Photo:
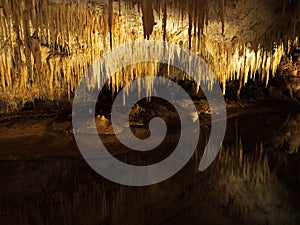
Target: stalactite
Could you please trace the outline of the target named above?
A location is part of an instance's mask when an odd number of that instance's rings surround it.
[[[109,26],[110,40],[110,47],[112,50],[113,46],[113,36],[112,32],[113,26],[113,0],[109,0],[109,11],[108,22]]]
[[[209,5],[208,1],[210,0],[204,0],[205,4],[205,10],[206,8],[205,17],[205,22],[206,26],[208,26],[209,16]]]
[[[150,37],[153,31],[153,28],[156,23],[155,24],[153,10],[153,5],[152,0],[142,0],[141,4],[142,12],[143,16],[142,16],[144,31],[144,38],[146,38],[149,40]]]
[[[189,1],[188,10],[189,21],[188,34],[189,48],[191,51],[192,45],[192,36],[193,20],[193,1]]]
[[[198,14],[198,10],[199,6],[198,4],[198,0],[194,0],[194,14],[193,18],[194,26],[194,35],[195,39],[197,35],[197,30]]]
[[[281,59],[294,44],[294,38],[299,32],[299,26],[295,25],[288,28],[290,38],[285,42],[279,42],[274,43],[272,38],[259,41],[257,45],[248,46],[239,41],[214,40],[209,38],[205,28],[210,17],[208,0],[170,1],[156,1],[155,12],[153,8],[153,0],[142,1],[140,14],[135,0],[119,1],[108,0],[106,6],[98,6],[92,1],[67,2],[63,4],[45,0],[2,0],[0,12],[0,101],[31,101],[36,98],[49,99],[71,98],[72,94],[76,89],[82,75],[92,62],[114,47],[146,38],[156,40],[163,39],[189,48],[204,59],[216,75],[225,93],[226,81],[230,80],[239,79],[242,87],[250,79],[256,79],[255,73],[259,72],[261,81],[268,85],[269,79],[275,74]],[[147,64],[133,65],[126,69],[119,71],[115,77],[110,82],[113,91],[118,91],[132,80],[144,76],[153,76],[158,73],[159,64]],[[168,67],[168,71],[164,75],[178,79],[176,72],[172,67]],[[155,26],[155,20],[158,13],[162,13],[162,26]],[[98,87],[92,84],[104,78],[94,77],[91,81],[90,89]],[[130,20],[134,21],[134,26],[126,19],[130,13],[136,16]],[[189,60],[179,59],[178,53],[170,57],[170,62],[174,60]],[[222,12],[222,30],[224,35],[224,8]],[[147,92],[152,90],[150,77]],[[99,65],[93,69],[97,71],[101,70],[101,66]],[[221,8],[225,4],[224,0],[220,0]],[[119,8],[122,13],[112,10]],[[200,76],[205,81],[206,77]],[[186,75],[181,79],[187,79]],[[123,14],[122,9],[126,9]]]
[[[222,30],[222,35],[224,35],[225,29],[224,31],[225,27],[225,0],[220,0],[221,16]]]
[[[163,27],[163,40],[166,41],[167,24],[167,4],[166,0],[164,0],[162,1],[163,9],[163,23],[162,21]]]

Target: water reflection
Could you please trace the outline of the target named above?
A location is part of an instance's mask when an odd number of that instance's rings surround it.
[[[163,183],[147,187],[137,188],[121,186],[105,180],[91,170],[83,159],[63,159],[3,161],[0,164],[0,224],[12,225],[19,224],[82,224],[86,225],[99,224],[126,224],[130,225],[141,224],[248,224],[300,224],[300,208],[299,204],[300,196],[300,165],[299,146],[300,114],[286,113],[277,113],[265,115],[249,115],[231,119],[228,123],[225,141],[217,158],[209,169],[202,173],[198,173],[198,166],[204,144],[199,143],[199,150],[191,161],[180,173]],[[138,160],[151,161],[151,158],[146,159],[129,152],[120,157],[125,161],[134,158]],[[202,139],[206,139],[209,132],[205,126],[202,129]]]

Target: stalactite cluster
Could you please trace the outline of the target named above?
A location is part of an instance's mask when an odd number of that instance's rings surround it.
[[[259,79],[268,84],[268,80],[276,71],[282,57],[292,44],[298,44],[298,39],[294,40],[298,33],[299,26],[296,19],[289,29],[292,33],[288,42],[278,36],[278,43],[266,36],[261,35],[259,44],[242,42],[237,36],[229,40],[225,38],[212,38],[206,27],[211,26],[210,21],[219,21],[221,25],[217,29],[216,35],[227,34],[225,9],[226,1],[222,0],[216,0],[220,14],[215,19],[211,9],[214,1],[206,0],[191,0],[187,1],[171,0],[143,0],[139,1],[129,0],[116,2],[111,0],[85,1],[57,0],[53,1],[41,0],[0,0],[0,102],[13,103],[31,101],[37,98],[56,100],[67,98],[71,99],[82,76],[91,63],[113,48],[128,43],[143,39],[164,40],[189,48],[203,58],[210,66],[225,90],[226,81],[239,79],[243,85],[250,79]],[[151,63],[145,63],[141,65],[134,65],[129,68],[125,68],[109,81],[110,87],[117,91],[132,79],[142,76],[153,76],[157,74],[159,65]],[[291,3],[283,1],[283,13],[289,8]],[[266,45],[272,45],[271,49]]]

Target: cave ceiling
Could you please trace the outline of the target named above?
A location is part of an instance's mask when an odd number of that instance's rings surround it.
[[[125,44],[140,40],[164,40],[188,48],[203,58],[209,64],[222,86],[225,94],[226,82],[230,80],[240,80],[243,85],[258,74],[260,80],[267,85],[270,78],[274,76],[283,57],[287,57],[292,48],[299,46],[300,22],[300,2],[296,0],[190,0],[186,1],[172,0],[121,0],[117,1],[109,0],[72,0],[0,0],[0,96],[1,102],[22,102],[31,101],[37,98],[44,99],[52,99],[71,98],[84,72],[95,60],[111,50]],[[129,74],[134,70],[137,77],[142,76],[147,70],[147,75],[153,76],[157,72],[156,65],[150,65],[145,65],[127,68]],[[125,69],[120,72],[110,83],[114,90],[125,85],[128,79],[123,77]]]

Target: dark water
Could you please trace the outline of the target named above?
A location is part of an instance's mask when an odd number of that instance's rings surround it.
[[[61,224],[84,225],[101,224],[132,225],[151,224],[155,225],[164,224],[253,224],[262,224],[295,225],[300,223],[300,155],[297,151],[300,143],[300,114],[292,113],[276,113],[274,114],[263,114],[247,115],[229,120],[224,144],[217,158],[207,171],[201,173],[197,170],[203,146],[199,146],[199,150],[186,166],[175,176],[162,183],[146,187],[128,187],[112,183],[98,175],[81,159],[69,159],[65,158],[30,160],[0,161],[0,224],[7,225],[24,224],[28,225],[43,224]],[[139,158],[130,153],[123,155],[123,160]],[[203,127],[204,133],[208,127]]]

